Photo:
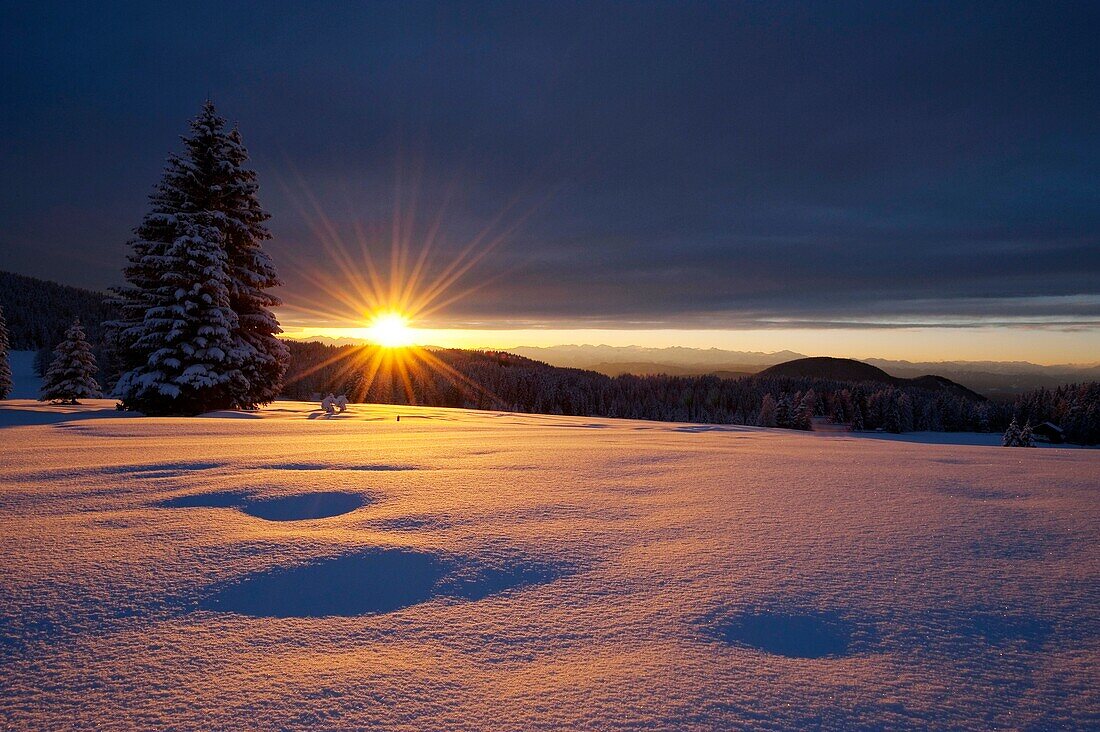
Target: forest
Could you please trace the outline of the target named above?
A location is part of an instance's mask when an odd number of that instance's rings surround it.
[[[346,394],[352,402],[388,403],[702,423],[754,425],[809,429],[815,416],[859,430],[1003,432],[1014,417],[1020,424],[1050,421],[1063,427],[1069,443],[1100,444],[1100,381],[1032,391],[1000,403],[963,394],[869,382],[852,382],[813,378],[751,376],[729,379],[712,376],[623,375],[612,377],[590,371],[555,367],[510,353],[489,351],[409,349],[401,355],[369,346],[333,346],[317,343],[288,342],[291,357],[282,396],[291,399],[311,399],[327,393]]]

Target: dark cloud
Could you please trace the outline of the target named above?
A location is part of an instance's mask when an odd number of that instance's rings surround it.
[[[451,191],[432,271],[437,272],[511,200],[497,231],[537,209],[465,282],[491,282],[439,315],[467,321],[744,325],[766,323],[832,324],[858,318],[1038,323],[1097,317],[1100,297],[1100,67],[1095,58],[1100,12],[1095,3],[871,3],[361,4],[296,3],[84,6],[6,5],[2,25],[0,266],[99,288],[116,282],[128,231],[140,218],[146,194],[185,123],[208,94],[240,125],[255,157],[277,238],[272,247],[288,280],[287,299],[314,291],[301,269],[327,270],[311,196],[348,247],[356,246],[353,222],[363,222],[378,253],[387,250],[395,188],[419,240]]]

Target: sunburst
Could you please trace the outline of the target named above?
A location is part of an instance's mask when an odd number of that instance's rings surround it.
[[[351,245],[345,240],[299,175],[297,191],[286,188],[331,264],[327,271],[318,271],[315,262],[297,262],[297,269],[322,297],[295,293],[293,309],[328,322],[365,324],[361,336],[373,345],[339,351],[333,358],[300,374],[299,379],[339,361],[338,378],[359,374],[365,394],[376,379],[392,375],[402,386],[409,404],[418,402],[413,383],[424,368],[442,376],[464,393],[485,397],[493,396],[418,343],[416,325],[490,283],[489,278],[464,284],[471,270],[505,242],[543,201],[516,211],[527,192],[517,193],[457,254],[442,262],[438,254],[444,234],[443,220],[451,198],[448,193],[431,223],[417,236],[415,222],[417,203],[415,194],[403,201],[400,177],[395,188],[394,211],[389,225],[367,229],[356,224]],[[388,268],[380,267],[375,253],[388,250]]]
[[[368,339],[378,345],[388,348],[395,348],[406,347],[414,344],[415,330],[410,326],[408,318],[396,312],[384,312],[375,316],[366,331]]]

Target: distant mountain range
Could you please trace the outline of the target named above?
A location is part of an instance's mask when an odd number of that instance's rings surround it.
[[[545,347],[520,347],[507,349],[511,352],[554,365],[588,369],[611,375],[626,373],[686,375],[713,374],[724,376],[756,373],[768,367],[809,357],[807,355],[786,350],[773,353],[676,347],[665,348],[595,345],[568,345]],[[914,378],[930,374],[937,374],[977,392],[993,397],[1014,395],[1040,387],[1053,387],[1061,384],[1100,380],[1100,364],[1039,365],[1028,362],[962,361],[920,362],[867,358],[862,362],[879,368],[892,377]]]
[[[590,370],[612,376],[627,373],[643,375],[664,374],[683,376],[709,374],[730,378],[753,374],[775,365],[807,358],[806,354],[791,351],[763,352],[677,347],[658,348],[635,346],[579,345],[560,345],[548,347],[516,347],[503,350],[552,365]],[[0,272],[0,304],[4,309],[14,350],[32,350],[54,346],[75,317],[80,317],[93,341],[99,338],[101,322],[114,314],[106,303],[106,294],[8,272]],[[935,374],[980,393],[993,397],[1011,396],[1039,387],[1053,387],[1061,384],[1100,380],[1100,364],[1039,365],[1027,362],[964,361],[916,362],[868,358],[862,361],[880,369],[892,378],[909,379]],[[359,339],[314,337],[307,340],[337,345],[364,343]]]

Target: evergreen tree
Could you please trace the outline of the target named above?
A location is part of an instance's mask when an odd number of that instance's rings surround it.
[[[889,405],[886,407],[883,419],[883,430],[892,433],[902,433],[902,426],[900,412],[897,401],[891,401]]]
[[[147,374],[150,342],[149,329],[154,323],[166,324],[165,317],[146,319],[147,310],[167,307],[160,287],[167,259],[182,263],[180,256],[170,257],[165,253],[182,241],[217,242],[224,252],[221,264],[214,264],[209,251],[204,250],[205,266],[222,269],[214,289],[225,288],[225,303],[220,298],[211,307],[220,314],[214,328],[229,326],[232,345],[221,343],[214,350],[233,354],[232,364],[224,362],[233,376],[216,388],[229,393],[229,405],[248,409],[273,400],[278,394],[288,357],[286,346],[275,337],[282,330],[270,309],[281,302],[267,290],[280,284],[272,262],[260,244],[271,237],[265,224],[269,216],[258,203],[256,173],[245,167],[248,157],[237,130],[227,130],[225,120],[218,116],[212,103],[207,102],[183,139],[184,153],[170,156],[164,176],[150,197],[151,209],[135,232],[124,273],[128,285],[116,291],[115,303],[121,315],[112,325],[112,346],[129,390],[136,382],[128,375],[138,370]],[[208,400],[191,393],[186,411]],[[220,312],[226,306],[232,311],[232,317]],[[211,359],[204,364],[210,368],[219,359]]]
[[[230,271],[230,303],[239,320],[235,335],[253,350],[242,369],[250,387],[239,399],[240,406],[251,407],[270,402],[278,396],[289,357],[287,347],[276,336],[283,331],[271,309],[281,304],[281,300],[267,290],[282,284],[269,256],[262,248],[262,242],[272,238],[265,222],[271,217],[261,206],[257,197],[258,187],[256,173],[247,167],[248,155],[237,128],[224,135],[225,121],[217,115],[209,101],[198,119],[212,141],[222,142],[224,136],[225,159],[212,170],[224,172],[225,181],[218,184],[221,197],[214,209],[224,213],[225,244]]]
[[[776,403],[771,394],[765,394],[763,398],[758,420],[759,425],[765,427],[776,427]]]
[[[778,401],[776,407],[776,426],[782,428],[791,428],[791,403],[789,397],[784,393]]]
[[[897,406],[900,432],[911,432],[914,428],[914,413],[912,399],[904,392],[898,395]]]
[[[1020,446],[1020,428],[1014,416],[1005,433],[1001,444],[1006,447],[1015,447]]]
[[[1020,429],[1017,440],[1017,446],[1024,447],[1034,447],[1033,430],[1029,419],[1021,429]]]
[[[0,308],[0,399],[6,399],[13,389],[12,374],[10,365],[9,354],[10,344],[8,331],[2,308]]]
[[[101,396],[98,384],[95,379],[98,368],[90,345],[87,341],[83,329],[77,319],[66,333],[64,339],[55,350],[55,357],[46,373],[38,401],[52,401],[78,405],[78,398],[97,398]]]
[[[792,426],[797,429],[808,430],[812,430],[813,426],[812,420],[817,404],[817,396],[813,389],[809,389],[802,398],[795,413]]]
[[[222,234],[219,228],[208,223],[210,217],[205,211],[197,214],[178,214],[176,227],[180,234],[160,255],[147,254],[145,260],[160,272],[158,288],[144,295],[150,304],[140,325],[129,329],[130,349],[143,357],[144,363],[120,377],[116,392],[126,408],[157,415],[192,415],[216,409],[230,408],[238,404],[237,398],[248,386],[240,367],[248,355],[233,334],[238,320],[229,303],[229,275]]]
[[[862,410],[858,402],[853,403],[853,417],[851,425],[852,431],[863,431],[865,427]]]

